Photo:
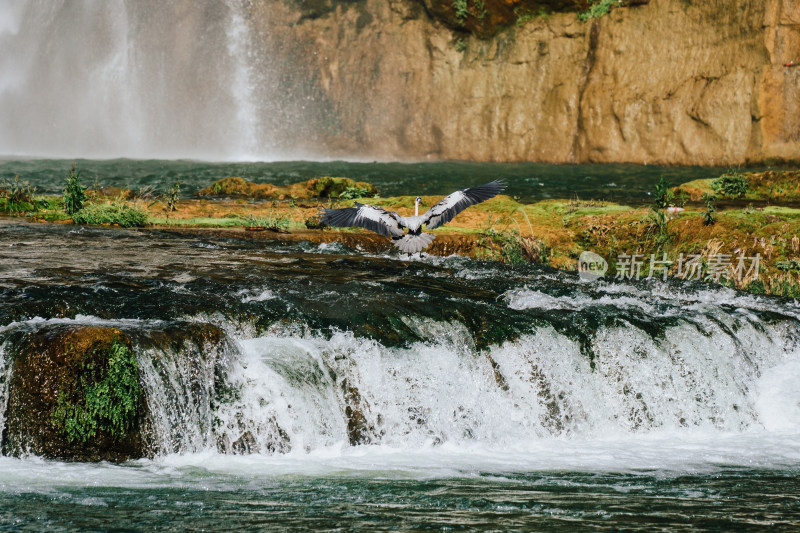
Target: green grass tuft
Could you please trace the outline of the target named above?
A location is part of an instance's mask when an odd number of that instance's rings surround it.
[[[99,225],[106,224],[115,224],[124,227],[144,227],[148,222],[148,215],[143,211],[125,204],[119,203],[112,203],[110,204],[93,204],[86,207],[75,213],[72,218],[75,224]]]

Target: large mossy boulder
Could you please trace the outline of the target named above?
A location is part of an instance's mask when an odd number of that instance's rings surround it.
[[[17,456],[30,453],[53,459],[89,461],[122,461],[147,455],[148,447],[147,407],[140,382],[139,367],[128,337],[118,329],[93,326],[69,325],[44,328],[24,334],[14,343],[13,366],[9,388],[6,422],[2,437],[2,454]]]
[[[219,180],[197,193],[202,196],[235,197],[251,198],[258,200],[283,200],[287,199],[304,200],[319,198],[335,198],[349,199],[375,196],[378,192],[377,188],[370,183],[357,181],[344,177],[322,177],[284,186],[278,186],[270,184],[257,184],[246,180],[240,177],[229,177]]]

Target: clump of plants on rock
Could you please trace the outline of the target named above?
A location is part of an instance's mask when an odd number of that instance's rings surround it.
[[[453,0],[453,8],[457,20],[462,22],[466,20],[471,14],[479,20],[483,20],[487,13],[485,4],[485,0],[472,0],[473,8],[471,13],[470,11],[469,0]]]
[[[737,172],[731,171],[722,175],[711,183],[711,187],[717,194],[721,194],[730,198],[735,199],[745,195],[748,191],[749,187],[749,182],[746,176]]]
[[[623,5],[619,0],[591,0],[591,4],[588,10],[578,13],[578,17],[581,21],[588,22],[590,19],[599,18],[609,13],[612,7]]]
[[[134,424],[141,391],[138,379],[138,363],[130,348],[122,342],[115,339],[107,351],[96,350],[81,361],[80,377],[71,389],[67,388],[59,392],[56,407],[52,410],[51,423],[65,434],[68,441],[85,443],[102,431],[117,439],[121,438]]]
[[[13,181],[3,181],[0,187],[0,210],[6,212],[13,214],[19,214],[30,211],[35,211],[39,208],[39,203],[34,197],[36,188],[27,181],[20,181],[17,175]]]

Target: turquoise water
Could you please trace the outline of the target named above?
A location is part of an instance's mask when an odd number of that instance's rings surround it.
[[[0,159],[0,178],[11,179],[16,175],[38,187],[41,192],[58,193],[63,189],[64,178],[73,162],[77,164],[85,185],[115,186],[135,189],[150,186],[165,192],[178,179],[182,185],[182,192],[188,196],[219,179],[230,176],[239,176],[257,183],[287,184],[322,176],[342,176],[374,183],[382,195],[448,194],[454,190],[502,178],[509,182],[508,193],[526,202],[550,198],[575,198],[637,203],[647,202],[656,184],[661,177],[675,185],[695,179],[718,177],[725,169],[698,167],[666,167],[616,164],[604,165],[558,165],[535,163],[478,163],[456,162],[396,163],[349,162],[341,161],[320,162],[300,161],[263,163],[213,163],[193,161],[139,160],[122,159],[106,160]]]
[[[0,529],[20,531],[175,531],[198,530],[223,531],[294,530],[423,530],[698,531],[796,530],[800,525],[798,470],[721,467],[705,472],[620,472],[547,470],[535,472],[499,472],[467,468],[462,472],[428,474],[417,469],[393,470],[391,463],[381,468],[379,456],[368,466],[353,464],[349,469],[322,463],[315,473],[307,473],[315,459],[297,460],[295,465],[270,464],[278,461],[249,459],[208,466],[220,458],[194,457],[198,465],[181,464],[170,459],[155,462],[145,461],[122,466],[101,465],[95,466],[0,459]],[[8,483],[9,471],[19,479]],[[441,461],[458,461],[454,456]]]

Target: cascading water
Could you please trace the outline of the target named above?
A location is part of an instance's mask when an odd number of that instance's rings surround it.
[[[2,430],[5,426],[5,414],[7,405],[9,380],[11,369],[11,363],[5,356],[5,344],[0,342],[0,450],[2,449],[3,441],[3,432]]]
[[[400,528],[453,527],[528,529],[538,525],[625,524],[632,530],[695,528],[696,515],[718,530],[745,524],[780,524],[790,529],[800,524],[797,475],[800,455],[800,309],[795,301],[743,294],[724,287],[676,282],[579,281],[575,275],[527,265],[513,267],[454,258],[412,261],[347,253],[337,246],[290,245],[149,231],[128,232],[4,221],[0,239],[0,414],[4,450],[21,458],[0,455],[0,525],[46,519],[80,529],[111,515],[137,529],[158,529],[169,515],[199,529],[278,527],[290,520],[304,527],[373,527],[377,520]],[[43,461],[11,446],[7,430],[27,406],[14,396],[17,364],[57,333],[112,327],[132,342],[146,404],[142,429],[152,456],[119,465]]]
[[[287,96],[278,102],[274,65],[248,24],[250,4],[242,0],[203,2],[104,0],[16,0],[0,8],[0,107],[4,114],[0,126],[0,154],[33,156],[169,158],[186,157],[208,160],[273,159],[284,154],[286,132],[278,129],[286,124]]]
[[[512,341],[477,350],[468,331],[460,323],[425,324],[432,333],[427,340],[404,347],[387,347],[376,341],[356,338],[350,333],[298,335],[291,332],[236,341],[237,350],[225,351],[223,376],[215,378],[213,364],[197,370],[198,358],[176,353],[142,354],[153,414],[160,436],[159,452],[196,452],[211,447],[222,453],[308,452],[342,444],[368,444],[414,449],[446,443],[454,445],[474,444],[496,449],[525,448],[526,444],[547,438],[592,439],[658,432],[679,435],[682,431],[735,433],[763,430],[765,426],[798,428],[797,406],[777,413],[776,397],[789,406],[800,399],[796,380],[787,379],[766,391],[762,373],[772,377],[776,368],[800,364],[799,328],[782,323],[769,325],[754,317],[719,314],[708,319],[682,322],[656,338],[634,326],[602,327],[592,335],[592,355],[588,358],[577,342],[545,325]],[[195,374],[203,392],[189,393]]]

